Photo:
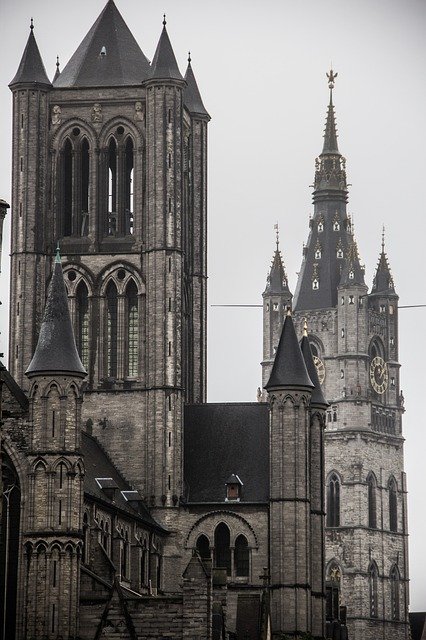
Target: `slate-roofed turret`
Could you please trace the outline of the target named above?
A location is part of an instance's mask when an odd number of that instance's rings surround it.
[[[59,88],[68,87],[125,86],[139,84],[148,77],[150,69],[148,60],[143,53],[116,6],[113,0],[108,0],[107,4],[59,76],[55,79],[54,86]]]
[[[31,20],[30,33],[27,42],[21,61],[16,74],[8,86],[12,89],[15,85],[22,84],[36,84],[46,86],[50,88],[52,86],[45,69],[35,37],[33,32],[34,28],[32,18]]]
[[[58,249],[55,261],[53,274],[48,291],[47,299],[37,345],[34,355],[26,372],[27,377],[31,377],[37,374],[50,373],[62,373],[85,377],[86,373],[77,351],[68,305],[68,300],[64,282],[60,256]]]
[[[191,64],[191,58],[189,54],[188,59],[188,64],[184,79],[185,79],[187,85],[184,90],[183,97],[185,106],[191,114],[201,117],[206,117],[210,120],[210,116],[204,106],[201,96],[193,71]]]
[[[166,28],[166,21],[164,16],[163,24],[163,28],[150,69],[149,76],[149,80],[170,80],[185,81],[180,72]]]
[[[311,388],[314,386],[309,376],[303,356],[297,338],[293,322],[290,312],[289,311],[285,319],[271,374],[268,383],[264,386],[268,391],[273,388],[285,388],[306,387]]]
[[[377,294],[396,295],[393,279],[390,268],[387,256],[385,252],[384,231],[382,237],[382,245],[378,263],[374,277],[371,292],[371,294]]]
[[[353,236],[351,242],[347,251],[347,255],[343,265],[340,282],[340,286],[346,286],[361,285],[365,286],[364,273],[364,268],[360,265],[357,244]]]
[[[300,343],[300,346],[309,376],[314,386],[311,396],[311,404],[317,406],[326,407],[328,404],[324,397],[313,357],[306,329],[305,328],[304,334]]]
[[[288,285],[288,280],[279,245],[278,237],[277,235],[276,247],[270,270],[267,279],[266,289],[263,295],[270,294],[278,294],[287,293],[291,295]]]

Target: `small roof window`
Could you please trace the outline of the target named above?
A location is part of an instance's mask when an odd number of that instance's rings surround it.
[[[225,484],[226,488],[226,496],[225,501],[240,501],[241,497],[241,491],[243,484],[241,480],[237,474],[232,474],[228,479]]]

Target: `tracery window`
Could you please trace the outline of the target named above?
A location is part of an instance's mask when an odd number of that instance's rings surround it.
[[[118,214],[117,211],[117,147],[115,139],[111,138],[108,147],[108,235],[114,235],[117,231]]]
[[[241,534],[237,537],[235,542],[234,557],[234,563],[235,575],[238,577],[249,577],[249,551],[248,544],[247,540],[245,536]]]
[[[392,568],[390,575],[391,601],[391,615],[393,620],[400,620],[400,578],[398,568],[394,565]]]
[[[81,361],[87,371],[89,364],[89,305],[87,285],[82,280],[77,287],[76,298],[77,330],[77,345]]]
[[[133,190],[134,155],[133,144],[132,139],[128,137],[125,148],[125,212],[126,234],[133,234],[134,230],[133,221],[134,201]]]
[[[215,566],[218,568],[226,568],[227,574],[229,577],[231,574],[231,562],[230,539],[230,531],[226,524],[221,523],[216,527],[214,536],[215,552]]]
[[[126,292],[127,318],[127,375],[130,377],[135,377],[138,375],[139,337],[138,327],[139,323],[138,297],[137,288],[133,280],[131,280],[127,287]]]
[[[60,198],[59,199],[62,218],[61,231],[63,236],[84,236],[88,234],[89,205],[90,161],[90,144],[86,137],[82,136],[79,126],[72,129],[72,141],[68,136],[63,145],[60,156],[61,160]]]
[[[340,481],[336,473],[332,473],[328,481],[327,488],[327,513],[326,518],[328,527],[340,527]]]
[[[134,234],[134,144],[131,137],[124,138],[125,130],[123,126],[118,126],[114,134],[109,140],[106,151],[107,199],[107,236]]]
[[[62,231],[64,236],[68,236],[72,235],[72,202],[73,180],[73,151],[71,141],[67,138],[63,147],[62,170],[62,199],[63,221],[63,227]]]
[[[117,360],[118,346],[117,342],[118,320],[118,298],[117,289],[115,283],[111,281],[108,285],[106,290],[107,308],[107,342],[106,346],[107,354],[107,371],[108,377],[115,378],[117,375]]]
[[[211,552],[208,537],[203,534],[201,534],[197,539],[196,543],[196,547],[199,554],[202,559],[207,559],[211,557]]]
[[[397,517],[397,489],[395,480],[392,477],[388,484],[389,492],[389,527],[391,532],[397,532],[398,528]]]
[[[368,526],[371,528],[377,528],[377,502],[376,498],[377,484],[374,474],[370,473],[367,480],[368,486]]]
[[[370,608],[370,618],[378,618],[378,571],[377,566],[373,561],[369,568],[369,586]]]

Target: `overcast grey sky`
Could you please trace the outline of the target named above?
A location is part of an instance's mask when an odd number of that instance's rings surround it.
[[[334,95],[341,152],[346,156],[350,191],[349,212],[353,213],[361,258],[366,264],[367,281],[370,285],[380,249],[382,223],[386,225],[386,247],[401,305],[426,304],[425,270],[426,248],[425,196],[426,156],[426,4],[423,0],[178,0],[117,0],[117,6],[148,58],[152,59],[160,32],[163,11],[167,12],[167,26],[182,73],[185,69],[188,49],[203,98],[212,118],[209,135],[209,303],[260,303],[274,247],[274,222],[280,222],[281,247],[293,292],[301,262],[303,242],[307,240],[315,157],[320,153],[328,94],[325,74],[332,62],[338,74]],[[57,53],[63,67],[104,6],[104,0],[74,0],[68,4],[45,0],[0,0],[1,47],[0,196],[10,202],[10,142],[11,96],[7,86],[16,72],[29,32],[30,16],[34,17],[36,38],[49,76],[53,77]],[[409,499],[411,610],[426,610],[425,412],[422,396],[426,384],[425,309],[400,310],[400,353],[402,387],[406,401],[404,421]],[[261,380],[262,310],[209,308],[209,401],[253,401]],[[4,340],[7,336],[8,236],[3,245],[1,326]]]

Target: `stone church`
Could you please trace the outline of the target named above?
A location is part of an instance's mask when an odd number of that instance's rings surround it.
[[[346,162],[338,150],[332,95],[334,72],[329,73],[330,98],[323,150],[316,162],[313,216],[295,296],[291,294],[278,242],[263,299],[264,329],[263,392],[255,403],[206,403],[207,211],[207,130],[209,119],[189,60],[184,77],[178,68],[165,23],[152,62],[143,53],[112,0],[108,3],[63,70],[48,80],[32,28],[17,72],[10,84],[13,100],[11,296],[9,369],[1,365],[2,457],[2,512],[0,538],[0,639],[201,639],[338,638],[391,640],[409,637],[406,496],[401,428],[403,401],[399,388],[398,339],[398,300],[383,245],[371,293],[367,288],[347,210]]]

